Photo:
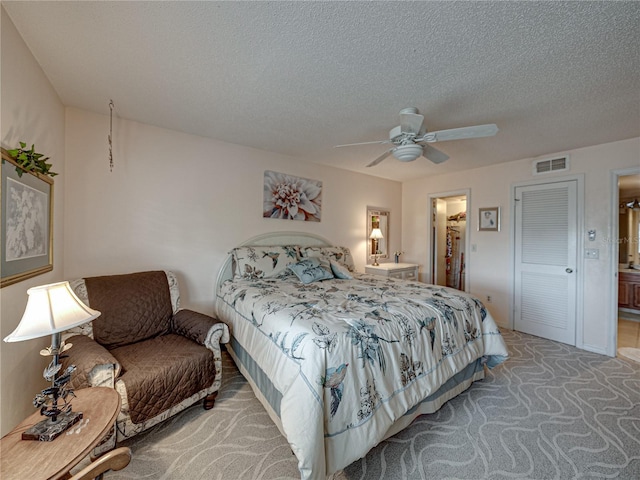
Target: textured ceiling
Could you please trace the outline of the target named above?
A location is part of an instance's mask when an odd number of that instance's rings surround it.
[[[294,156],[301,159],[397,180],[402,180],[553,153],[581,147],[640,136],[640,2],[116,2],[4,1],[3,5],[65,105],[109,114],[108,101],[113,98],[117,117]],[[419,108],[430,131],[496,122],[501,131],[494,137],[437,143],[437,147],[452,158],[437,166],[423,158],[403,164],[391,157],[372,169],[364,166],[385,151],[386,144],[334,149],[333,145],[387,139],[389,129],[397,125],[399,109],[412,106]]]

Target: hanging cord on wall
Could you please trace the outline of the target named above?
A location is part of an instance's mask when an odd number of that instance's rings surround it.
[[[114,105],[113,100],[110,100],[109,104],[110,112],[110,131],[108,136],[109,152],[109,160],[110,172],[114,171],[113,170],[113,164],[112,143],[112,127],[113,111]]]

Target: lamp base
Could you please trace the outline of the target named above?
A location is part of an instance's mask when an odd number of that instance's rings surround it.
[[[57,421],[53,422],[48,418],[41,421],[22,433],[22,440],[49,441],[53,440],[83,418],[83,414],[80,412],[69,412],[65,413],[60,413],[57,417]]]

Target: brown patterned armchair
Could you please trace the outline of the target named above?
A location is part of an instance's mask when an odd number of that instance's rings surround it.
[[[212,408],[221,382],[222,369],[220,343],[229,342],[228,326],[209,316],[189,310],[179,308],[179,292],[175,276],[172,272],[153,271],[79,279],[70,283],[79,298],[92,308],[100,311],[101,315],[92,322],[67,333],[66,340],[74,345],[63,360],[63,368],[70,364],[77,365],[70,384],[75,389],[94,386],[108,386],[116,389],[121,396],[122,406],[116,422],[117,441],[134,436],[203,399],[204,409]]]

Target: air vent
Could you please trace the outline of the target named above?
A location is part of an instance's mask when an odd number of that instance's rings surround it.
[[[556,158],[540,160],[536,160],[533,165],[533,174],[538,175],[561,171],[565,171],[569,170],[569,156],[565,156]]]

